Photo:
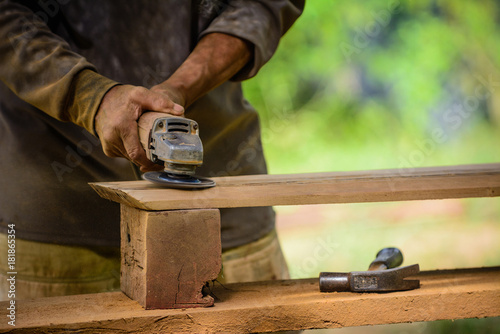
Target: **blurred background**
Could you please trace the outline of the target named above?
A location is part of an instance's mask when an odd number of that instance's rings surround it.
[[[274,57],[256,77],[244,83],[245,95],[261,115],[264,149],[271,174],[402,168],[500,162],[500,7],[498,1],[440,1],[356,0],[318,1],[308,0],[304,14],[283,39]],[[452,200],[276,207],[278,232],[293,278],[317,277],[320,271],[343,271],[364,270],[382,247],[398,246],[405,254],[405,264],[419,263],[423,270],[500,265],[500,198],[481,198]],[[314,331],[322,333],[500,333],[500,318],[491,318]],[[314,257],[320,251],[329,257]]]

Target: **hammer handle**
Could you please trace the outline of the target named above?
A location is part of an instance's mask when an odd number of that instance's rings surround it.
[[[388,248],[385,248],[379,251],[376,256],[376,259],[370,264],[369,271],[379,270],[383,270],[393,268],[400,266],[403,262],[403,253],[397,248],[392,247]]]

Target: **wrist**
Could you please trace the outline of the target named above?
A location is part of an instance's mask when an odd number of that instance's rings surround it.
[[[152,91],[158,92],[166,95],[174,102],[186,108],[187,98],[187,90],[182,85],[176,84],[169,79],[162,83],[155,86],[151,88],[151,92]]]
[[[193,103],[199,98],[232,77],[246,65],[252,57],[251,45],[247,42],[236,37],[220,33],[212,33],[202,38],[194,50],[179,68],[164,82],[152,88],[153,90],[167,94],[173,101],[185,107],[189,107]]]

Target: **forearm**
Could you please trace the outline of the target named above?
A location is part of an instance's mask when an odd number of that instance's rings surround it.
[[[20,98],[60,121],[70,121],[93,132],[93,119],[101,99],[106,92],[117,83],[97,74],[94,67],[81,56],[71,51],[69,45],[63,40],[52,32],[45,23],[36,17],[31,10],[23,6],[5,1],[0,3],[0,80]]]
[[[229,5],[220,13],[200,35],[202,37],[215,33],[221,33],[235,36],[243,40],[248,41],[252,47],[252,59],[246,66],[235,75],[233,79],[240,81],[248,79],[256,75],[260,69],[273,55],[279,43],[281,37],[291,26],[301,13],[304,7],[304,0],[231,0]]]
[[[193,51],[184,62],[170,78],[161,84],[155,87],[155,89],[168,91],[173,94],[172,98],[186,107],[190,105],[200,97],[231,78],[247,64],[251,60],[252,50],[252,45],[246,41],[230,35],[219,33],[213,33],[205,36],[201,39]]]

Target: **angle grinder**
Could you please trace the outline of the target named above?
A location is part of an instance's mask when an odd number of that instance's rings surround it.
[[[190,119],[169,115],[164,113],[152,112],[148,112],[143,114],[138,121],[140,141],[146,152],[148,158],[154,163],[164,166],[164,171],[158,172],[147,172],[142,175],[144,179],[170,188],[191,189],[201,189],[215,186],[215,182],[211,179],[195,176],[195,169],[203,164],[203,148],[201,140],[199,136],[199,128],[197,123]]]

